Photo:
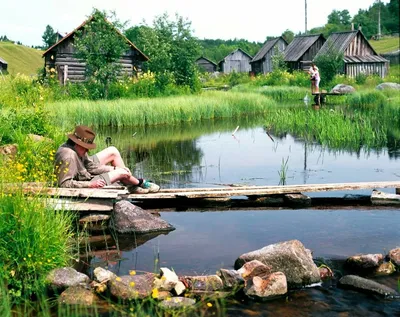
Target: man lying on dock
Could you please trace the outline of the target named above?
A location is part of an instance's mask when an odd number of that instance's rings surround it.
[[[158,192],[160,188],[158,185],[143,179],[134,177],[129,169],[125,165],[118,149],[113,146],[111,146],[91,156],[88,155],[88,151],[97,147],[94,142],[95,134],[89,127],[83,126],[76,126],[74,133],[68,135],[68,140],[58,148],[55,157],[55,171],[57,178],[59,187],[72,188],[101,188],[107,185],[110,185],[116,182],[120,182],[127,186],[129,192],[134,193],[141,194]]]

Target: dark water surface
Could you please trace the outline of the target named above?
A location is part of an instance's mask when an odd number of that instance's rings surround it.
[[[190,126],[145,128],[141,130],[117,131],[101,131],[100,138],[111,136],[113,144],[121,150],[135,175],[154,180],[164,188],[193,187],[210,187],[225,184],[276,185],[281,181],[280,173],[287,160],[286,184],[304,184],[399,180],[400,174],[397,149],[366,150],[361,147],[358,151],[332,150],[313,144],[307,144],[290,135],[276,136],[267,134],[262,125],[262,118],[220,122],[214,121]],[[286,209],[260,210],[161,212],[161,217],[177,229],[168,234],[154,235],[145,237],[123,236],[118,237],[122,260],[108,263],[108,268],[120,275],[128,274],[130,270],[157,271],[160,266],[174,269],[178,275],[213,274],[220,268],[233,268],[234,261],[242,254],[276,242],[298,239],[312,252],[315,259],[332,267],[339,278],[343,273],[343,258],[359,253],[380,253],[387,254],[390,249],[400,246],[400,210],[393,208],[380,209],[364,208],[365,209],[321,210],[312,209],[296,210]],[[383,299],[351,291],[339,290],[333,283],[292,292],[285,298],[266,303],[256,303],[252,301],[237,301],[229,304],[226,315],[237,316],[400,316],[400,301]],[[371,190],[310,194],[310,196],[342,196],[347,193],[360,194],[370,194]],[[398,273],[392,276],[376,279],[397,290],[399,277]],[[91,264],[98,265],[101,260],[94,258]],[[393,193],[395,189],[386,189],[385,192]],[[238,125],[238,130],[232,135]]]

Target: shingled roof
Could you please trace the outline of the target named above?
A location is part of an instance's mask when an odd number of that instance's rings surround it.
[[[306,52],[320,37],[324,38],[322,34],[315,34],[313,35],[308,35],[296,36],[293,40],[287,47],[285,51],[285,61],[288,62],[297,62]]]
[[[281,39],[287,44],[286,40],[282,37],[278,37],[276,38],[275,38],[267,40],[263,46],[258,52],[252,60],[251,63],[258,61],[264,58],[264,57],[276,44],[279,40],[280,39]]]

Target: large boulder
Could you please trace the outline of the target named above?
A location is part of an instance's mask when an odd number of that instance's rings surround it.
[[[396,266],[400,267],[400,248],[397,248],[390,250],[388,256],[391,262],[395,264]]]
[[[116,230],[121,233],[146,233],[164,231],[170,231],[175,229],[174,227],[165,221],[160,218],[155,216],[139,207],[134,205],[126,200],[121,200],[115,204],[113,216],[113,224]]]
[[[283,295],[287,293],[287,281],[285,275],[281,272],[276,272],[262,278],[263,277],[255,276],[247,281],[244,290],[244,292],[248,297],[253,298],[265,300],[270,299]]]
[[[354,87],[353,87],[349,85],[341,84],[339,84],[337,85],[331,89],[330,93],[341,94],[345,94],[354,93],[355,91]]]
[[[306,249],[300,241],[296,240],[291,240],[270,245],[258,250],[243,254],[235,262],[235,269],[238,269],[242,267],[244,263],[254,260],[258,260],[268,266],[272,267],[272,272],[282,272],[285,274],[289,288],[295,288],[320,282],[320,276],[319,271],[312,258],[310,250]]]
[[[379,90],[388,90],[386,89],[400,90],[400,85],[399,83],[395,83],[387,82],[386,83],[382,83],[376,86],[376,89]]]
[[[150,273],[139,275],[130,275],[113,278],[108,282],[110,291],[113,296],[121,300],[126,300],[143,299],[147,297],[151,296],[153,288],[154,280],[154,275]]]
[[[99,301],[99,297],[89,289],[85,287],[81,286],[73,286],[68,288],[59,295],[58,302],[61,304],[75,305],[84,306],[92,306],[98,302]]]

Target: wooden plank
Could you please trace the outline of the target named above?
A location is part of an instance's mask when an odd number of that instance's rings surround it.
[[[47,205],[55,210],[82,211],[88,211],[109,212],[113,212],[114,204],[112,200],[102,200],[98,199],[98,200],[93,199],[87,200],[75,200],[67,199],[59,198],[61,199],[53,198],[49,198],[45,200]]]
[[[400,187],[400,181],[390,181],[388,182],[372,182],[350,183],[315,184],[297,185],[273,186],[260,186],[220,188],[203,188],[189,189],[182,190],[178,189],[174,192],[161,191],[157,193],[141,194],[143,195],[133,194],[127,196],[128,199],[137,200],[160,199],[193,198],[220,197],[245,196],[258,196],[276,194],[303,193],[306,192],[334,191],[345,190],[370,189],[377,188],[396,188]]]
[[[400,195],[396,194],[388,194],[380,191],[374,190],[371,195],[371,201],[373,205],[396,205],[400,204]]]

